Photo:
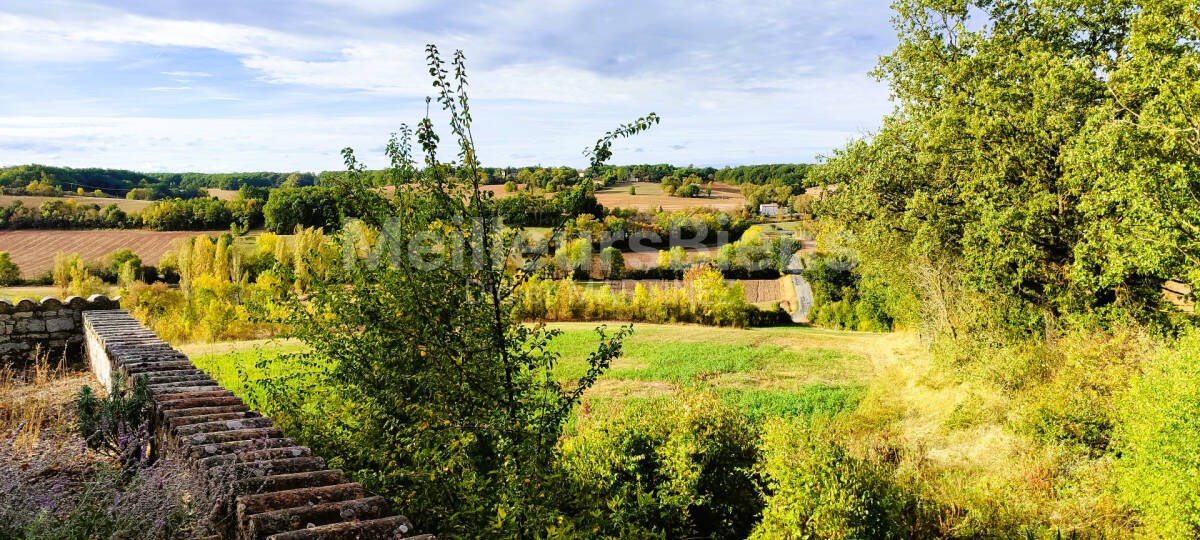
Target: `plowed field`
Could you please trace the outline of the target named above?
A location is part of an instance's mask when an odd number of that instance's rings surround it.
[[[52,268],[54,255],[58,252],[77,253],[86,261],[97,260],[114,251],[125,248],[132,250],[140,256],[144,264],[157,265],[165,253],[172,248],[176,240],[204,234],[217,235],[227,231],[206,232],[196,231],[174,231],[166,232],[139,230],[17,230],[13,231],[0,231],[0,251],[9,251],[12,259],[20,268],[24,277],[31,278],[44,274]]]

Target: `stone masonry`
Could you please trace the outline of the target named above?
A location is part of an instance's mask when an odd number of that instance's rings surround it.
[[[119,309],[119,302],[101,295],[95,295],[87,299],[73,296],[61,301],[55,298],[45,298],[39,302],[29,299],[23,299],[15,303],[0,299],[0,363],[7,362],[26,363],[39,351],[46,354],[52,362],[57,362],[65,352],[69,362],[74,363],[82,358],[83,333],[81,329],[83,311]]]
[[[97,378],[107,385],[116,371],[128,379],[147,376],[155,405],[153,450],[157,456],[184,460],[203,478],[219,509],[213,538],[292,540],[337,539],[384,539],[409,538],[414,526],[403,516],[389,514],[385,499],[366,493],[360,484],[348,481],[339,470],[328,470],[324,460],[286,436],[270,420],[249,409],[245,403],[194,366],[186,356],[165,344],[124,310],[111,310],[83,312],[82,319],[89,361]],[[430,535],[415,537],[430,540]]]

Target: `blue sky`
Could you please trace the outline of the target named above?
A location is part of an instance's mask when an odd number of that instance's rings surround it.
[[[362,0],[350,3],[327,0],[169,0],[72,2],[0,0],[0,165],[36,163],[77,167],[110,167],[149,171],[341,170],[340,148],[351,145],[368,166],[383,166],[382,146],[401,123],[415,124],[424,114],[424,97],[432,92],[424,62],[424,44],[436,43],[446,55],[459,48],[467,54],[476,142],[485,165],[584,165],[582,151],[607,130],[653,110],[664,119],[653,131],[615,145],[613,162],[724,165],[810,161],[876,128],[891,107],[887,88],[866,74],[895,44],[887,2],[776,0],[599,1],[519,0],[508,1]]]

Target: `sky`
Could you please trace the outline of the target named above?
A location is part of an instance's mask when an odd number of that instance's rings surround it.
[[[896,45],[887,1],[787,0],[503,0],[481,1],[391,0],[202,0],[54,1],[0,0],[0,166],[33,163],[61,166],[122,168],[146,172],[322,171],[343,169],[340,149],[350,146],[368,167],[384,167],[383,149],[389,134],[426,116],[425,97],[433,92],[425,61],[425,44],[437,44],[447,59],[458,48],[466,54],[475,143],[484,166],[585,166],[584,151],[609,129],[654,111],[663,119],[653,130],[614,145],[613,164],[660,163],[702,166],[810,162],[875,129],[892,108],[887,87],[867,73]],[[430,118],[444,126],[445,116],[434,110]]]

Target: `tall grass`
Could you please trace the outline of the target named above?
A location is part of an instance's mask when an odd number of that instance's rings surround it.
[[[32,362],[24,369],[18,369],[11,361],[0,368],[0,429],[12,450],[28,452],[34,450],[46,426],[60,418],[63,413],[57,405],[61,399],[63,390],[71,386],[62,384],[71,374],[66,368],[66,353],[52,363],[47,351],[39,347],[35,351]]]

